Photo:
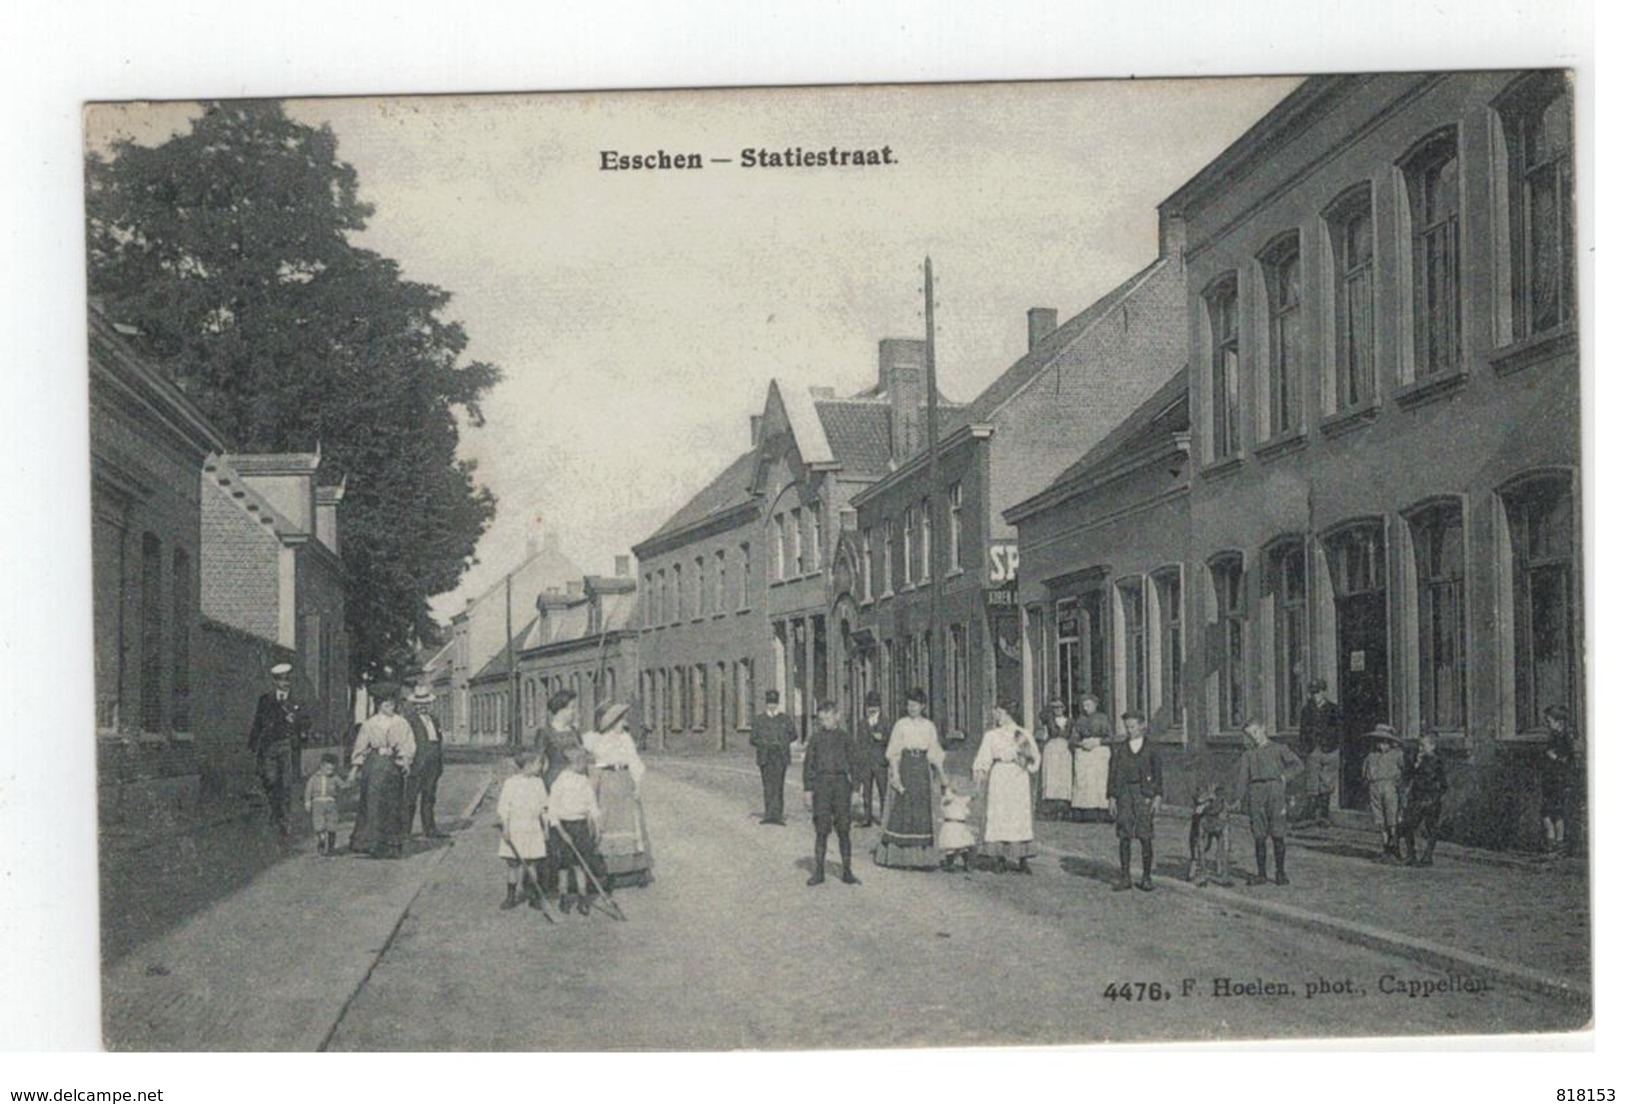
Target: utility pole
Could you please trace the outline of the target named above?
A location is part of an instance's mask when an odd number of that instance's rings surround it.
[[[938,539],[941,529],[937,522],[937,503],[939,490],[937,392],[935,356],[934,291],[931,259],[927,255],[924,262],[925,358],[927,419],[928,489],[925,520],[933,537],[924,564],[930,579],[930,600],[928,620],[928,666],[932,717],[940,722],[946,719],[947,710],[939,707],[938,697],[945,684],[939,659],[942,653],[942,578],[936,564]]]
[[[517,676],[514,647],[512,605],[512,574],[511,570],[505,577],[505,621],[508,682],[508,745],[515,748],[520,747],[520,720],[518,709]]]

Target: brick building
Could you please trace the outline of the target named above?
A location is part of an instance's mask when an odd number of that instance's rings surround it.
[[[835,691],[833,674],[840,671],[828,618],[833,597],[830,572],[840,531],[854,494],[883,475],[895,459],[918,447],[924,432],[923,343],[889,338],[880,342],[878,383],[858,395],[839,399],[826,389],[794,390],[772,382],[762,412],[752,418],[752,446],[634,550],[641,571],[639,696],[652,747],[716,750],[742,739],[766,689],[776,688],[803,729],[810,724],[814,701]]]
[[[1015,586],[1020,561],[1015,528],[1003,519],[1002,510],[1038,490],[1179,369],[1185,356],[1180,331],[1185,294],[1176,240],[1157,260],[1059,327],[1052,309],[1036,308],[1028,313],[1029,350],[966,406],[944,408],[939,415],[938,485],[933,489],[923,439],[897,459],[895,469],[855,498],[856,520],[842,542],[841,587],[833,603],[845,663],[844,698],[854,710],[869,689],[880,690],[887,715],[897,716],[909,686],[923,686],[931,699],[930,711],[947,739],[981,734],[995,697],[1015,702],[1027,718],[1033,715]],[[931,576],[941,588],[942,622],[931,639]]]
[[[1437,733],[1451,777],[1450,831],[1467,842],[1507,845],[1539,839],[1535,772],[1544,705],[1585,712],[1571,92],[1560,72],[1347,75],[1308,80],[1160,207],[1164,223],[1182,223],[1187,241],[1188,436],[1156,410],[1141,410],[1142,456],[1097,454],[1009,514],[1023,533],[1022,601],[1049,653],[1064,648],[1054,629],[1063,600],[1087,598],[1098,612],[1102,673],[1116,704],[1147,698],[1159,713],[1176,798],[1234,760],[1244,719],[1255,714],[1291,737],[1309,678],[1325,678],[1348,715],[1338,813],[1349,824],[1365,819],[1358,769],[1372,723]]]
[[[438,662],[429,681],[438,696],[445,699],[447,743],[507,743],[511,737],[511,728],[491,730],[489,716],[482,717],[477,736],[472,716],[471,683],[477,677],[488,675],[492,663],[506,664],[508,636],[526,623],[539,595],[552,588],[561,589],[581,576],[581,570],[560,551],[557,531],[547,530],[528,542],[526,556],[510,573],[465,603],[465,608],[452,617],[450,649]]]
[[[89,390],[95,695],[101,816],[104,826],[132,825],[161,812],[184,813],[198,800],[199,772],[194,740],[208,701],[200,693],[200,659],[205,648],[199,604],[201,548],[199,474],[206,456],[224,447],[219,433],[134,345],[134,333],[116,326],[94,302],[89,311]]]
[[[210,728],[203,745],[222,770],[247,767],[242,749],[259,695],[268,688],[268,666],[283,659],[296,665],[295,691],[309,709],[313,728],[307,745],[311,755],[345,740],[352,716],[343,564],[338,549],[338,514],[344,488],[317,485],[320,453],[214,454],[205,461],[201,477],[202,533],[201,604],[208,644],[203,654],[204,681],[211,695]]]

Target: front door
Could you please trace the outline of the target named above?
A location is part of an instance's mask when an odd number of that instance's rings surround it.
[[[1381,526],[1371,525],[1348,530],[1327,541],[1335,594],[1338,692],[1344,723],[1341,751],[1340,807],[1351,810],[1367,808],[1368,794],[1362,776],[1363,761],[1372,748],[1368,734],[1376,724],[1390,720],[1385,543]]]

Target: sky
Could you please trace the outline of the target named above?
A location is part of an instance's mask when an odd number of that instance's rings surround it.
[[[873,384],[880,338],[924,336],[921,261],[933,258],[940,387],[950,399],[968,401],[1026,351],[1026,309],[1054,306],[1064,321],[1149,262],[1156,254],[1156,206],[1297,85],[1296,79],[1209,79],[288,100],[288,112],[303,122],[331,125],[375,213],[357,242],[398,260],[406,276],[452,292],[446,316],[464,323],[469,357],[497,364],[505,378],[485,400],[486,425],[464,428],[462,451],[498,499],[498,514],[460,588],[431,602],[442,619],[502,577],[544,527],[585,572],[604,573],[749,445],[749,415],[761,411],[770,380],[853,393]],[[187,126],[194,104],[92,105],[86,112],[86,144],[100,148],[115,134],[154,143]],[[862,168],[742,168],[741,149],[891,148],[894,165]],[[602,171],[603,150],[735,159],[689,171]]]

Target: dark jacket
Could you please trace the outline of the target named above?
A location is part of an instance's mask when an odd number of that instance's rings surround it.
[[[811,791],[820,779],[843,778],[850,782],[857,761],[857,748],[843,729],[825,729],[819,725],[808,737],[802,777],[803,787]]]
[[[1160,756],[1150,740],[1146,738],[1138,753],[1133,752],[1126,741],[1112,745],[1108,769],[1107,790],[1108,797],[1119,801],[1126,800],[1135,794],[1148,797],[1161,797],[1163,793],[1163,774]]]
[[[443,762],[443,750],[444,734],[436,723],[435,730],[440,739],[430,741],[428,734],[428,727],[425,723],[423,715],[414,711],[406,714],[405,718],[412,730],[416,746],[413,763],[413,772],[422,773],[427,769],[440,769]]]
[[[886,765],[886,751],[889,741],[891,727],[882,716],[872,726],[865,716],[859,723],[859,738],[856,742],[861,758],[867,759],[871,765],[884,769]]]
[[[274,692],[268,692],[259,697],[248,741],[250,751],[257,754],[275,744],[298,741],[311,728],[309,714],[291,694],[284,702],[278,702]]]
[[[790,745],[795,741],[797,734],[794,720],[784,711],[775,716],[762,712],[753,719],[750,743],[756,750],[758,765],[773,759],[789,760],[790,755]]]
[[[1242,756],[1237,767],[1236,792],[1240,797],[1245,798],[1250,784],[1256,782],[1288,781],[1299,773],[1303,767],[1302,760],[1289,748],[1283,744],[1271,741],[1248,749]]]
[[[1434,805],[1440,803],[1449,786],[1441,758],[1436,753],[1427,755],[1419,754],[1410,768],[1407,801],[1414,806]]]
[[[1341,712],[1337,703],[1328,699],[1324,705],[1320,705],[1311,697],[1302,708],[1299,720],[1299,743],[1305,754],[1317,749],[1332,750],[1337,747],[1341,738],[1343,725]]]
[[[1083,739],[1094,738],[1104,742],[1110,742],[1112,737],[1110,722],[1104,714],[1098,712],[1091,714],[1080,714],[1073,718],[1068,730],[1068,745],[1076,749]]]

